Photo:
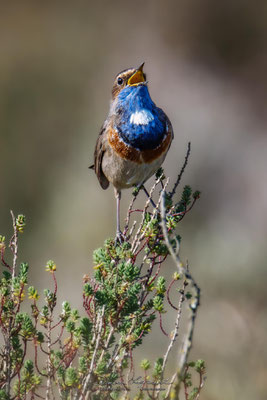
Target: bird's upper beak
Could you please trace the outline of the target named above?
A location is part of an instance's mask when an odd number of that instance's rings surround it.
[[[138,85],[145,82],[145,78],[143,73],[143,69],[144,63],[142,63],[139,68],[137,68],[133,75],[129,78],[127,83],[129,86],[133,86]]]

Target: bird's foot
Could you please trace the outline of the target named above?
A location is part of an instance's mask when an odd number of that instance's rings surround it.
[[[116,232],[115,242],[115,246],[119,245],[123,245],[121,244],[126,241],[126,238],[123,233],[120,230]]]

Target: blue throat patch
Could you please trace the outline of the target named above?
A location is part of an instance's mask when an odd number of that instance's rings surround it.
[[[127,86],[119,93],[116,108],[116,113],[115,126],[121,138],[127,144],[142,151],[143,150],[153,149],[159,146],[165,135],[167,127],[166,121],[166,117],[163,111],[155,105],[151,99],[147,86],[143,84],[136,86]]]

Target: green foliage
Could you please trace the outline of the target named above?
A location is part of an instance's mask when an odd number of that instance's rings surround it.
[[[77,337],[78,335],[80,336],[82,345],[85,347],[89,346],[92,338],[92,334],[93,324],[87,317],[81,318],[80,325],[77,332]]]
[[[42,382],[41,377],[34,373],[34,366],[32,361],[30,360],[26,360],[22,368],[21,379],[16,381],[14,385],[14,392],[15,394],[18,398],[26,396],[26,394],[30,392],[34,394],[35,390],[40,386],[41,382]]]
[[[159,294],[163,295],[166,291],[166,281],[164,277],[162,276],[160,276],[157,281],[156,289],[158,294]]]
[[[3,254],[5,250],[6,246],[5,241],[5,236],[0,235],[0,252]],[[0,400],[1,400],[1,390],[0,392]]]
[[[199,373],[205,373],[205,361],[200,359],[201,360],[197,360],[195,364],[195,370]]]
[[[18,278],[20,282],[25,284],[27,283],[28,273],[29,266],[28,263],[21,263],[20,266],[18,276]]]
[[[37,289],[36,289],[32,286],[31,285],[28,289],[28,295],[29,299],[38,300],[40,297],[38,293]]]
[[[194,387],[191,391],[188,397],[188,400],[192,400],[196,399],[197,395],[198,395],[199,391],[197,387]]]
[[[182,197],[181,196],[181,201],[183,204],[188,206],[191,202],[191,200],[192,190],[190,186],[186,185],[183,190]]]
[[[158,295],[156,295],[153,299],[153,305],[155,310],[161,313],[164,311],[163,298],[164,297],[160,294]]]
[[[6,242],[5,236],[0,236],[0,249],[3,265],[0,282],[0,329],[5,343],[0,353],[0,400],[20,399],[44,397],[42,391],[45,386],[52,397],[52,388],[57,388],[61,399],[84,398],[86,392],[91,391],[93,400],[108,398],[117,399],[123,390],[128,391],[127,384],[123,381],[133,374],[133,353],[136,348],[143,345],[144,339],[150,333],[157,318],[167,310],[170,305],[168,283],[161,272],[161,266],[169,254],[169,249],[163,236],[162,221],[159,212],[151,211],[147,208],[143,212],[139,229],[135,236],[125,232],[126,239],[121,245],[112,239],[107,239],[102,246],[93,252],[94,276],[85,275],[82,295],[84,311],[80,312],[67,301],[63,301],[59,315],[56,313],[58,284],[56,277],[57,265],[52,259],[46,262],[45,269],[51,276],[52,288],[45,288],[41,297],[38,289],[31,285],[26,290],[26,286],[30,280],[28,263],[23,262],[16,267],[18,233],[24,233],[25,217],[20,215],[13,219],[14,234],[10,241],[13,257],[13,263],[10,267],[5,260]],[[180,243],[181,237],[175,234],[176,226],[199,196],[199,191],[192,194],[190,186],[185,186],[178,203],[173,203],[173,194],[169,193],[165,195],[166,225],[169,235],[174,234],[174,239],[169,239],[174,250]],[[154,365],[150,379],[152,386],[160,385],[164,373],[163,358],[158,358]],[[137,395],[138,399],[144,398],[144,389],[147,384],[147,372],[151,367],[151,361],[145,358],[140,364],[145,375],[143,386]],[[201,359],[189,366],[202,377],[205,371],[205,365]],[[187,371],[182,380],[187,388],[192,385],[190,371]],[[163,188],[165,178],[163,170],[159,168],[156,177]],[[173,277],[173,282],[177,282],[181,286],[183,278],[177,271]],[[26,312],[25,290],[30,302],[30,312]],[[188,399],[196,399],[195,388],[193,388]],[[190,299],[192,308],[192,294],[188,291],[185,295],[185,299]],[[163,332],[162,322],[161,315],[159,325]],[[134,196],[138,195],[139,189],[135,189]]]
[[[158,358],[154,365],[154,367],[152,375],[154,378],[156,382],[160,380],[161,379],[162,371],[163,362],[163,358]]]
[[[24,231],[24,229],[26,225],[26,219],[24,215],[20,214],[21,215],[18,215],[15,221],[16,223],[16,227],[18,231],[18,232],[23,233]]]
[[[161,179],[162,181],[166,178],[164,174],[164,171],[162,167],[160,167],[157,171],[155,175],[156,179]]]
[[[56,271],[56,265],[54,261],[52,260],[48,260],[50,261],[47,261],[46,267],[46,271],[50,272],[52,273]]]
[[[66,369],[65,378],[65,383],[67,387],[73,387],[77,386],[77,385],[79,381],[78,377],[78,373],[75,368],[71,367],[70,367]]]
[[[185,369],[185,372],[183,377],[182,378],[184,385],[187,400],[194,400],[198,398],[202,387],[204,383],[205,367],[205,362],[202,360],[196,360],[198,361],[193,361],[188,363]],[[199,377],[199,381],[198,386],[193,386],[192,372],[197,374]]]
[[[132,194],[135,198],[138,194],[140,189],[138,187],[134,187],[133,192],[132,190]]]
[[[9,396],[8,398],[8,395],[4,389],[0,389],[0,400],[8,400]]]
[[[22,337],[26,339],[28,339],[33,338],[36,332],[33,322],[30,316],[26,313],[17,313],[16,318],[16,324],[21,327],[20,328],[19,332]]]
[[[143,360],[142,360],[141,364],[141,368],[145,370],[145,371],[149,369],[150,369],[151,365],[150,361],[146,359],[145,359]]]

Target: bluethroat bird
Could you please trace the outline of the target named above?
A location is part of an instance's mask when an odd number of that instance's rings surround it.
[[[112,99],[108,116],[102,127],[96,143],[94,158],[94,163],[91,167],[95,172],[102,188],[107,190],[109,183],[113,185],[117,202],[117,224],[116,241],[123,242],[123,236],[120,230],[120,206],[121,190],[134,186],[141,187],[157,170],[163,162],[173,139],[173,129],[170,121],[162,109],[158,108],[152,100],[149,93],[146,78],[143,70],[144,62],[138,69],[130,68],[119,73],[115,79],[112,90]]]

